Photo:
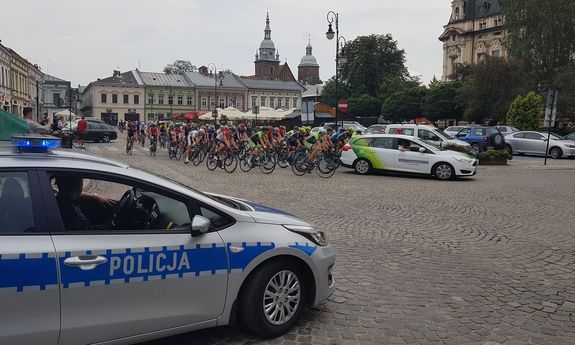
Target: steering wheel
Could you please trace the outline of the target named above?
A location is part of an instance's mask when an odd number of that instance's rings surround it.
[[[114,218],[114,223],[116,228],[123,229],[127,229],[131,222],[132,211],[135,206],[136,202],[136,194],[134,189],[129,189],[131,190],[126,191],[118,203]]]

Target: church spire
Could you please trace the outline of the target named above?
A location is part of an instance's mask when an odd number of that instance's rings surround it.
[[[271,30],[270,25],[269,12],[267,12],[266,17],[266,26],[264,32],[264,39],[272,40],[271,39]]]

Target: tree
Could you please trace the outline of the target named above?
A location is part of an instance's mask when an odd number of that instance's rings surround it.
[[[460,83],[451,82],[453,83],[431,83],[425,99],[425,104],[424,109],[427,116],[433,122],[441,120],[453,119],[457,121],[461,120],[463,113],[463,109],[456,100],[458,88],[461,86]]]
[[[509,108],[507,115],[507,124],[520,128],[522,130],[535,130],[540,127],[541,121],[543,117],[543,98],[534,92],[530,92],[524,97],[520,95],[516,97]]]
[[[398,48],[397,43],[390,34],[385,35],[379,35],[361,36],[352,41],[348,42],[344,49],[344,53],[347,60],[346,64],[340,64],[339,82],[339,93],[335,93],[335,77],[330,78],[326,83],[322,92],[322,101],[334,107],[339,99],[344,99],[365,94],[382,99],[388,92],[382,94],[382,90],[388,90],[392,89],[391,85],[396,85],[403,82],[415,82],[419,85],[419,80],[411,78],[405,65],[405,51]],[[393,92],[399,91],[396,87]]]
[[[511,57],[523,61],[535,85],[539,87],[539,91],[545,90],[556,85],[559,72],[562,68],[573,65],[573,54],[575,50],[575,0],[539,0],[535,1],[517,0],[502,0],[502,6],[508,38],[507,46]]]
[[[350,97],[348,100],[349,104],[349,113],[355,116],[379,116],[381,113],[382,102],[378,98],[371,96],[367,94],[362,94],[362,95]]]
[[[485,60],[471,67],[471,71],[469,76],[458,90],[456,99],[459,105],[465,108],[464,116],[466,120],[478,123],[482,123],[487,120],[492,122],[499,123],[505,119],[510,104],[517,95],[524,91],[524,71],[520,63],[497,58],[493,58],[487,57]]]
[[[185,60],[175,60],[172,64],[168,64],[164,69],[164,73],[169,74],[183,74],[186,72],[196,72],[198,68],[189,61]]]
[[[386,119],[395,122],[400,122],[403,120],[410,120],[423,116],[423,110],[424,100],[426,96],[427,89],[423,86],[418,86],[405,90],[397,91],[386,98],[382,106],[382,113]]]

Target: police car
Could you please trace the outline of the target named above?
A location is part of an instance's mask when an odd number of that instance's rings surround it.
[[[288,331],[298,320],[304,307],[322,303],[333,293],[335,283],[331,272],[335,262],[335,249],[328,245],[324,232],[290,214],[238,198],[203,193],[169,180],[113,161],[65,150],[56,150],[59,141],[50,137],[19,136],[12,139],[13,148],[0,150],[0,344],[75,344],[129,344],[214,326],[242,324],[262,337],[275,337]],[[104,196],[117,195],[115,199]]]

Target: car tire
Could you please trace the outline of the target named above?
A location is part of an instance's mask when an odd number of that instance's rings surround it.
[[[105,134],[102,139],[102,142],[107,143],[111,142],[110,141],[110,136],[107,134]]]
[[[441,162],[434,165],[432,170],[432,174],[436,179],[444,181],[450,180],[455,178],[455,170],[452,165],[448,164],[450,163]]]
[[[493,133],[489,138],[489,140],[490,146],[497,150],[504,149],[506,146],[504,138],[502,134],[498,133]]]
[[[369,174],[372,168],[371,164],[368,160],[361,158],[355,161],[353,166],[356,173],[360,175],[365,175]]]
[[[483,151],[481,145],[477,143],[473,143],[472,145],[471,143],[471,148],[472,152],[477,153],[481,153]]]
[[[551,158],[555,159],[559,159],[561,158],[563,154],[562,150],[558,147],[554,147],[549,150]]]
[[[506,144],[505,146],[505,150],[511,155],[513,154],[513,150],[511,146],[512,145]]]
[[[273,338],[286,333],[292,328],[301,316],[306,301],[307,285],[304,279],[304,272],[298,265],[286,260],[278,260],[265,264],[253,273],[242,289],[238,300],[239,312],[242,321],[250,331],[264,338]],[[287,288],[282,291],[274,288],[272,284]],[[284,316],[273,314],[281,310]],[[269,305],[267,312],[265,305]]]

